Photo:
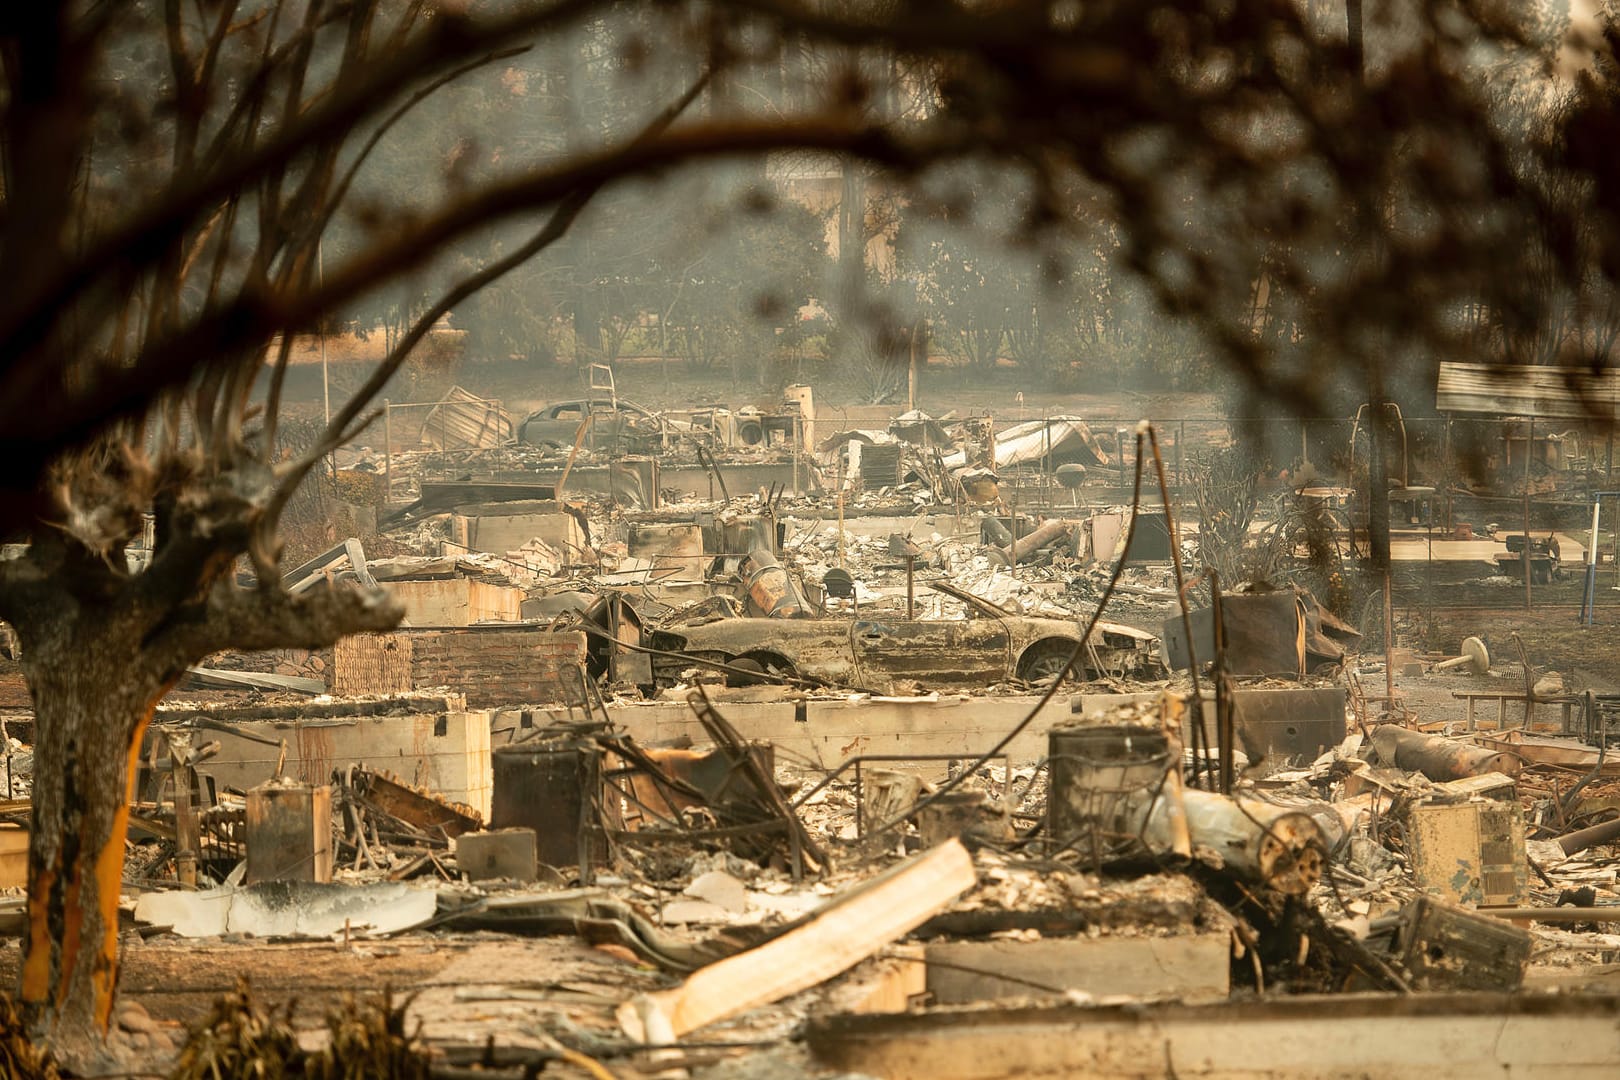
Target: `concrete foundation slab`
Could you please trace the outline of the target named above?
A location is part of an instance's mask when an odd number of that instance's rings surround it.
[[[1218,1000],[1226,998],[1230,990],[1229,965],[1230,939],[1228,934],[1202,934],[1190,936],[1047,939],[1032,941],[966,941],[929,944],[926,948],[927,986],[937,1004],[962,1004],[1000,998],[1025,998],[1042,994],[1077,991],[1099,998],[1112,995],[1189,1000]]]
[[[1039,1077],[1179,1078],[1185,1080],[1467,1080],[1488,1076],[1528,1080],[1604,1080],[1620,1073],[1620,998],[1609,996],[1537,996],[1494,994],[1405,995],[1342,995],[1207,1005],[1132,1005],[1092,1008],[1061,1006],[987,1010],[947,1009],[897,1016],[836,1016],[811,1018],[806,1037],[818,1060],[829,1067],[895,1080],[992,1080]]]

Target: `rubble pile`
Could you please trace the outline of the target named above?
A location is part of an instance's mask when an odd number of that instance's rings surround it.
[[[496,424],[493,444],[454,448],[455,409],[421,448],[351,454],[348,468],[390,477],[376,539],[347,538],[285,576],[291,593],[330,578],[391,590],[407,612],[400,628],[304,656],[219,657],[159,710],[138,756],[124,884],[133,948],[173,966],[215,950],[247,969],[270,955],[404,967],[423,996],[388,1005],[378,1052],[459,1079],[532,1075],[547,1066],[674,1075],[751,1062],[812,1073],[837,1058],[826,1036],[865,1012],[943,1030],[986,1021],[1106,1025],[1126,1006],[1166,1026],[1255,1004],[1285,1011],[1320,995],[1347,1013],[1427,994],[1558,1010],[1548,990],[1600,990],[1620,938],[1620,764],[1608,754],[1617,700],[1476,637],[1444,656],[1397,645],[1363,656],[1361,631],[1301,584],[1227,581],[1202,571],[1197,535],[1162,511],[1118,505],[1122,444],[1071,416],[1011,425],[908,413],[884,428],[813,435],[808,396],[790,408],[665,416],[614,399]],[[271,1018],[242,989],[187,1040],[167,1014],[146,1049],[197,1076],[232,1054],[295,1057],[290,1015]],[[31,753],[10,738],[2,832],[27,838]],[[377,1017],[350,1010],[339,1031],[372,1032]],[[276,1046],[243,1050],[247,1026]],[[1173,554],[1200,580],[1181,589]]]

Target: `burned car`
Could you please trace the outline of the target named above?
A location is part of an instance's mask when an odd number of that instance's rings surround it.
[[[670,423],[652,410],[629,401],[602,398],[573,400],[552,403],[530,414],[519,427],[519,442],[530,445],[555,448],[571,448],[578,437],[581,423],[593,412],[598,416],[585,434],[585,447],[604,450],[616,443],[621,451],[644,451],[659,448],[669,432]]]
[[[778,678],[802,679],[813,683],[888,692],[904,687],[971,689],[1011,680],[1037,684],[1060,674],[1079,643],[1083,625],[1073,621],[1022,616],[939,581],[930,586],[964,603],[969,617],[957,619],[911,619],[885,612],[861,613],[855,617],[796,619],[723,617],[697,624],[667,625],[652,634],[654,681],[668,686],[694,665],[687,658],[717,662]],[[1099,622],[1072,675],[1088,680],[1101,677],[1158,678],[1164,673],[1156,636],[1121,624]],[[748,676],[728,672],[728,681],[744,681]]]

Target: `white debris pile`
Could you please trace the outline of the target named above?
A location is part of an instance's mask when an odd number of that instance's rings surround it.
[[[517,549],[505,554],[504,572],[516,585],[530,587],[559,576],[568,560],[558,549],[538,538],[532,538]]]
[[[1508,588],[1522,585],[1522,579],[1517,579],[1504,575],[1497,574],[1479,578],[1466,579],[1458,584],[1465,586],[1475,586],[1497,588]]]
[[[406,531],[402,529],[389,531],[389,536],[420,554],[436,556],[444,554],[446,542],[451,539],[451,527],[448,517],[440,515],[420,521]]]
[[[32,749],[14,738],[7,738],[7,749],[4,760],[0,765],[4,770],[4,779],[8,791],[7,798],[14,799],[30,798],[31,792],[34,755]]]
[[[846,531],[843,535],[843,565],[854,578],[857,600],[863,604],[876,603],[889,594],[879,591],[882,587],[903,587],[905,580],[903,560],[893,554],[887,539],[857,535]],[[830,569],[839,566],[839,531],[836,525],[829,525],[796,547],[783,553],[783,561],[798,571],[806,581],[820,582]]]
[[[1017,614],[1055,618],[1074,618],[1077,611],[1063,603],[1061,597],[1043,591],[1027,580],[983,554],[960,553],[961,557],[952,560],[947,556],[947,573],[952,583],[960,589]],[[936,596],[937,600],[961,610],[964,605],[947,597]]]

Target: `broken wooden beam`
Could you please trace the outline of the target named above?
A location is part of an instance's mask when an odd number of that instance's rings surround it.
[[[854,889],[813,914],[806,921],[755,948],[700,969],[677,988],[637,996],[620,1007],[616,1015],[624,1033],[641,1043],[663,1043],[751,1008],[770,1003],[819,984],[843,972],[911,931],[975,885],[977,878],[971,857],[959,841],[952,839]]]
[[[325,681],[321,679],[265,673],[191,667],[187,673],[190,678],[204,686],[225,687],[236,689],[245,688],[278,692],[292,692],[313,695],[325,694],[327,690]]]
[[[352,782],[358,794],[390,816],[430,835],[442,830],[445,837],[453,837],[481,829],[484,823],[481,813],[469,806],[452,802],[426,789],[413,786],[389,772],[361,767],[354,772]]]

